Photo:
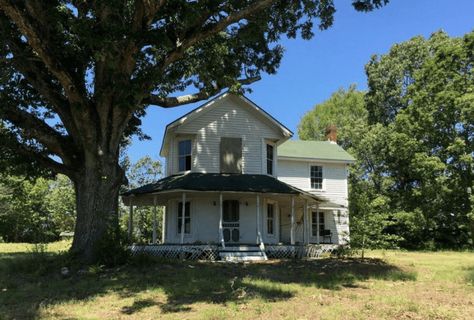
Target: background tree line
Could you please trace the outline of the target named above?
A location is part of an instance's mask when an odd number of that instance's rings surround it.
[[[337,91],[326,101],[317,105],[302,118],[298,131],[300,139],[323,140],[326,125],[335,124],[338,128],[338,143],[356,157],[357,163],[351,167],[349,176],[351,224],[351,238],[354,246],[366,246],[374,248],[400,247],[409,249],[472,248],[474,241],[473,184],[474,170],[474,31],[461,38],[450,38],[445,32],[435,32],[429,39],[418,37],[393,46],[387,54],[372,57],[366,66],[368,88],[366,92],[358,91],[355,86]]]
[[[74,188],[70,179],[66,176],[60,174],[54,177],[37,172],[29,176],[21,174],[8,174],[0,172],[0,241],[11,242],[34,242],[32,243],[55,241],[59,239],[61,232],[73,232],[76,216]],[[150,157],[144,157],[132,164],[126,155],[122,160],[122,164],[125,169],[129,185],[122,188],[134,188],[158,180],[161,175],[161,164],[158,160],[154,160]],[[135,224],[134,240],[141,242],[151,241],[152,237],[153,216],[152,208],[144,207],[135,209]],[[128,208],[120,206],[120,228],[125,232],[128,227]],[[157,219],[157,234],[161,235],[161,211],[159,209]]]

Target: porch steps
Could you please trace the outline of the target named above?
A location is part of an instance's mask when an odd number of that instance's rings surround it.
[[[261,250],[259,246],[253,246],[241,245],[239,246],[226,246],[226,248],[221,248],[219,251],[219,255],[222,260],[230,262],[236,262],[257,261],[263,261],[268,259],[264,251]]]

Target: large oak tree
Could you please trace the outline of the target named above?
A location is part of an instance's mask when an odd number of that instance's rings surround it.
[[[291,0],[287,1],[255,0],[197,0],[0,0],[0,118],[3,123],[1,147],[15,149],[14,156],[20,155],[34,164],[68,176],[74,183],[76,192],[77,220],[72,252],[84,262],[94,262],[100,254],[101,244],[115,237],[117,226],[118,187],[124,182],[124,172],[118,163],[120,146],[126,137],[139,133],[140,119],[149,105],[165,108],[174,107],[206,99],[226,88],[238,90],[243,86],[259,79],[261,73],[276,73],[284,50],[278,43],[281,36],[311,38],[313,23],[317,23],[320,29],[327,29],[333,22],[334,6],[332,0]],[[369,11],[384,4],[389,0],[353,0],[353,6],[360,11]],[[194,87],[196,93],[179,96],[175,94]]]

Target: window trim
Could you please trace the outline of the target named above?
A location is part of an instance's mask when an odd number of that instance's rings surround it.
[[[309,163],[308,166],[308,174],[309,190],[320,191],[325,191],[326,189],[325,169],[324,168],[325,166],[319,163]],[[311,167],[313,167],[316,166],[321,167],[321,180],[322,178],[321,184],[321,189],[313,188],[311,180]]]
[[[177,236],[181,236],[181,230],[179,226],[179,220],[181,219],[180,208],[182,208],[182,201],[178,200],[176,204],[176,234]],[[184,237],[190,237],[192,234],[193,229],[192,226],[192,208],[191,201],[187,200],[185,202],[187,205],[189,202],[189,233],[184,232]],[[185,214],[185,221],[186,219],[186,212]]]
[[[190,172],[192,171],[193,153],[193,139],[189,137],[190,138],[186,137],[187,138],[182,138],[177,140],[177,171],[181,173],[185,173]],[[180,150],[179,146],[181,142],[185,142],[183,141],[190,141],[191,149],[189,154],[184,155],[180,155]],[[188,170],[180,170],[180,158],[183,157],[188,157],[186,156],[190,156],[190,169]]]

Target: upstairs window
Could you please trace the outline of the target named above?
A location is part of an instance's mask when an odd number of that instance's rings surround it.
[[[273,145],[269,144],[267,144],[266,147],[266,160],[267,174],[272,175],[273,175],[273,169],[274,153],[274,149]]]
[[[192,149],[191,140],[183,140],[178,142],[178,151],[179,171],[190,171],[191,169],[191,151]]]
[[[191,228],[190,229],[191,224],[190,209],[190,202],[186,202],[185,204],[184,225],[184,233],[186,234],[190,234]],[[181,234],[181,229],[183,221],[182,211],[183,207],[183,203],[179,201],[178,206],[178,225],[177,223],[178,230],[178,234]]]
[[[310,173],[311,185],[311,189],[322,189],[323,185],[323,170],[322,166],[311,166]]]
[[[238,138],[222,137],[220,143],[220,173],[235,173],[239,174],[242,173],[242,138]]]

